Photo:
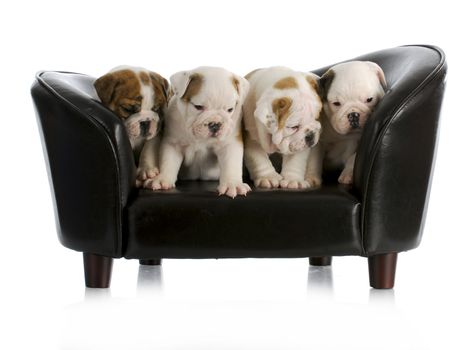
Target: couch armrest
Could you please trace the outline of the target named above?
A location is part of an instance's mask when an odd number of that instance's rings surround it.
[[[387,73],[389,90],[385,97],[379,104],[370,121],[365,127],[358,151],[354,176],[354,186],[360,197],[362,205],[361,218],[361,229],[364,249],[366,255],[405,251],[417,247],[421,239],[430,190],[437,140],[440,111],[444,92],[447,67],[443,52],[435,47],[410,46],[398,48],[400,51],[389,58],[375,58]]]
[[[122,238],[123,232],[122,212],[134,185],[135,167],[132,151],[125,129],[121,121],[110,111],[97,102],[93,85],[94,79],[85,75],[62,72],[39,72],[31,90],[37,114],[55,210],[58,235],[62,244],[69,248],[80,251],[114,257],[122,257]]]

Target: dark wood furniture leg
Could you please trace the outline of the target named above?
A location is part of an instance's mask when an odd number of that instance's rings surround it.
[[[330,266],[332,262],[332,257],[330,256],[323,256],[321,257],[310,257],[309,260],[309,264],[313,266]]]
[[[140,265],[161,265],[161,259],[140,259],[139,261]]]
[[[386,254],[381,254],[368,257],[369,272],[370,280],[370,284],[372,288],[379,289],[392,289],[394,286],[395,276],[397,257],[397,253],[388,253]]]
[[[84,268],[85,280],[86,287],[93,288],[109,288],[113,263],[113,258],[109,257],[102,256],[90,253],[83,253]]]

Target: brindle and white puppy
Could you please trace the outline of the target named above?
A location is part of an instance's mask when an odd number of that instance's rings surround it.
[[[164,190],[174,188],[177,178],[186,179],[219,180],[218,192],[233,198],[237,195],[245,195],[251,188],[242,181],[243,155],[243,146],[241,134],[241,109],[249,88],[249,81],[222,68],[210,67],[201,67],[193,70],[176,73],[170,79],[174,96],[170,99],[168,111],[165,115],[165,125],[163,137],[159,150],[159,162],[160,174],[152,180],[146,180],[145,187],[155,190]]]
[[[309,187],[309,183],[304,180],[305,171],[310,148],[318,142],[322,124],[318,120],[323,105],[319,95],[318,78],[315,74],[300,72],[284,67],[273,67],[254,71],[248,74],[247,78],[250,82],[250,91],[243,108],[244,113],[245,137],[245,164],[256,187],[270,188],[275,187],[291,188],[295,189]],[[269,158],[271,153],[281,153],[283,158],[281,174],[277,173]]]
[[[95,81],[94,85],[101,102],[123,120],[134,152],[136,161],[139,162],[136,185],[140,186],[145,179],[152,178],[158,174],[157,160],[155,156],[159,141],[158,135],[162,119],[167,106],[169,85],[166,79],[154,72],[139,67],[119,66]]]
[[[353,171],[356,154],[363,127],[375,107],[385,94],[386,82],[382,69],[375,63],[367,61],[353,61],[334,66],[327,71],[320,80],[320,84],[323,91],[324,111],[321,119],[324,132],[319,143],[311,152],[307,168],[306,179],[313,186],[320,186],[322,182],[322,168],[331,169],[343,168],[337,182],[350,185],[353,181]]]

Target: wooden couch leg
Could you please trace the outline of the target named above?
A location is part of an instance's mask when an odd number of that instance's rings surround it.
[[[153,266],[154,265],[161,265],[161,259],[140,259],[139,261],[140,265],[149,265]]]
[[[313,266],[330,266],[332,262],[332,257],[330,256],[323,256],[321,257],[310,257],[309,260],[309,264]]]
[[[83,253],[84,268],[85,280],[86,287],[93,288],[109,288],[113,263],[113,258],[109,257],[102,256],[90,253]]]
[[[392,289],[394,286],[396,267],[397,257],[397,253],[390,253],[384,254],[375,255],[368,257],[369,272],[370,280],[370,284],[372,288],[379,289]]]

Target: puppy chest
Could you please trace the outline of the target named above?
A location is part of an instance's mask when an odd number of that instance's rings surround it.
[[[353,142],[335,142],[333,143],[329,143],[325,144],[325,148],[324,167],[331,169],[343,167],[346,162],[351,155],[356,152],[356,144],[353,144]]]
[[[218,159],[213,149],[207,146],[188,146],[184,152],[184,160],[180,172],[179,178],[184,179],[218,180],[219,174]]]

